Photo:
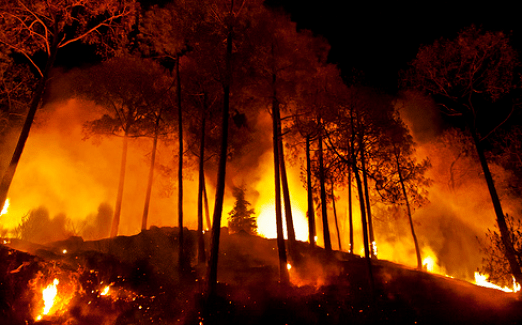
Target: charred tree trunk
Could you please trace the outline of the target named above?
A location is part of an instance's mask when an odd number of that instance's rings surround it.
[[[158,117],[156,122],[153,141],[149,171],[147,187],[144,208],[142,218],[142,224],[141,229],[142,231],[147,229],[148,217],[152,189],[154,172],[155,161],[157,148],[159,125],[160,118]]]
[[[203,179],[203,191],[204,201],[205,213],[207,225],[207,230],[210,230],[212,227],[210,216],[209,207],[208,196],[206,188],[206,183],[204,177]]]
[[[370,244],[371,244],[371,258],[377,258],[376,244],[374,236],[371,209],[369,193],[369,189],[367,177],[366,165],[364,149],[364,144],[361,136],[359,139],[359,144],[361,152],[361,166],[363,178],[365,204],[367,212],[368,227]]]
[[[221,221],[225,188],[226,165],[228,149],[229,108],[230,94],[230,87],[232,74],[231,71],[231,60],[233,40],[232,33],[232,27],[230,24],[228,27],[226,52],[225,59],[225,81],[223,87],[224,98],[223,99],[222,126],[222,134],[220,152],[217,180],[215,199],[215,204],[213,216],[211,246],[210,255],[210,259],[208,267],[208,293],[210,298],[215,297],[216,291],[218,259]],[[232,15],[233,2],[231,2],[230,15]]]
[[[353,221],[353,217],[352,196],[352,170],[353,169],[349,168],[348,173],[348,206],[349,222],[350,232],[349,236],[350,240],[350,244],[349,253],[353,255],[354,247],[354,240]]]
[[[280,162],[279,155],[279,136],[277,119],[278,103],[274,92],[274,96],[272,102],[273,137],[274,167],[275,193],[275,208],[276,220],[277,242],[279,262],[280,280],[281,284],[285,285],[289,285],[289,275],[287,267],[287,258],[284,239],[281,203],[281,189],[280,170],[279,166]],[[272,78],[276,78],[274,74]]]
[[[511,235],[506,223],[500,200],[498,196],[490,170],[476,130],[473,126],[470,129],[484,175],[492,201],[497,219],[497,223],[499,227],[502,242],[505,248],[505,255],[510,267],[512,274],[518,283],[522,285],[522,275],[521,266],[518,262],[515,250],[511,239]]]
[[[124,184],[126,168],[126,162],[128,147],[128,126],[127,127],[123,139],[122,152],[119,181],[117,196],[114,214],[111,227],[110,237],[116,237],[118,234],[120,219],[122,204]]]
[[[337,235],[339,251],[342,251],[341,239],[340,234],[338,222],[337,213],[335,202],[334,186],[334,182],[332,181],[331,187],[332,205],[335,223]]]
[[[420,271],[422,268],[422,259],[418,242],[414,228],[412,217],[412,214],[408,197],[404,181],[402,174],[398,156],[396,156],[397,169],[399,178],[399,182],[400,182],[403,194],[405,200],[408,217],[411,231],[414,243],[416,253],[417,263],[417,267]]]
[[[11,160],[5,171],[0,184],[0,211],[2,211],[13,179],[26,142],[37,110],[40,105],[47,86],[50,71],[53,67],[55,62],[58,49],[58,44],[60,40],[57,34],[53,40],[47,62],[42,74],[42,76],[38,83],[31,101],[29,105],[29,110],[26,118]]]
[[[204,155],[205,137],[205,133],[206,121],[205,112],[203,112],[202,117],[201,130],[200,141],[199,164],[199,175],[198,198],[198,265],[204,265],[206,260],[205,251],[205,246],[203,232],[203,193],[205,184],[204,175]]]
[[[353,169],[358,191],[359,199],[360,206],[363,236],[365,256],[367,262],[367,266],[369,281],[370,290],[373,296],[374,286],[373,273],[370,255],[370,251],[368,237],[368,231],[366,215],[366,210],[364,200],[364,196],[362,183],[360,177],[355,161],[355,157],[353,157],[352,167]]]
[[[315,245],[315,217],[313,201],[313,196],[311,178],[311,168],[310,145],[311,139],[310,135],[306,135],[306,151],[307,173],[307,194],[308,208],[307,215],[308,219],[309,235],[309,242],[312,247],[316,246]]]
[[[329,253],[332,249],[330,235],[328,224],[327,209],[326,200],[325,177],[324,173],[323,152],[323,148],[322,137],[320,134],[318,137],[318,142],[319,150],[318,148],[319,158],[319,171],[321,199],[322,220],[323,226],[323,233],[325,249]],[[320,123],[320,120],[317,121]]]
[[[279,165],[281,176],[281,181],[283,192],[283,196],[285,211],[285,218],[287,229],[287,233],[289,253],[290,257],[294,262],[298,259],[297,254],[295,250],[296,246],[295,241],[295,233],[292,214],[290,194],[289,189],[284,156],[282,136],[281,121],[279,106],[278,102],[275,107],[275,111],[276,117],[274,117],[276,120],[277,130]],[[274,96],[276,95],[275,90],[275,80],[276,76],[274,73],[273,78]]]
[[[184,271],[186,262],[185,260],[184,245],[183,213],[183,134],[182,111],[181,88],[181,82],[179,68],[179,62],[180,58],[179,55],[176,55],[176,82],[178,114],[178,123],[179,145],[178,175],[178,210],[179,244],[179,268]]]

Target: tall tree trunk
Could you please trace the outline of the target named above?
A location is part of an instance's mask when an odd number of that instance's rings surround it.
[[[29,106],[29,110],[26,117],[24,124],[10,162],[5,171],[0,184],[0,211],[2,211],[4,207],[12,181],[13,179],[26,142],[37,110],[40,105],[48,83],[50,70],[53,68],[55,62],[58,49],[58,44],[60,39],[57,34],[52,41],[49,57],[47,61],[40,80],[39,80],[31,101]]]
[[[505,255],[510,267],[512,274],[518,283],[522,285],[522,273],[520,264],[518,262],[515,250],[510,236],[510,232],[507,226],[500,200],[498,196],[490,170],[481,144],[476,130],[472,125],[470,129],[477,152],[490,194],[497,219],[497,223],[499,227],[502,242],[505,248]]]
[[[400,157],[396,156],[397,169],[400,183],[405,201],[411,231],[414,243],[416,253],[417,263],[417,267],[420,271],[422,268],[422,260],[421,256],[420,249],[414,228],[412,217],[412,214],[408,197],[403,177],[402,176],[401,167],[399,162],[399,158]]]
[[[323,154],[323,148],[322,137],[320,134],[318,137],[318,143],[319,149],[318,147],[319,159],[319,171],[321,199],[322,220],[323,226],[323,234],[325,249],[328,252],[332,250],[330,235],[328,223],[327,210],[326,198],[325,179],[324,171]],[[318,124],[320,121],[318,118]]]
[[[332,204],[334,216],[335,223],[337,235],[339,251],[342,251],[341,239],[340,234],[338,222],[336,206],[335,201],[334,187],[334,183],[332,180],[331,188]]]
[[[206,183],[204,177],[203,179],[203,189],[204,202],[205,212],[207,227],[207,231],[211,229],[212,227],[210,216],[209,207],[208,197],[206,187]]]
[[[155,162],[157,147],[159,127],[158,129],[159,119],[158,117],[155,128],[151,156],[148,179],[144,208],[142,218],[142,224],[141,229],[142,231],[147,229],[148,217],[152,188]]]
[[[183,131],[182,110],[181,87],[181,82],[179,68],[179,62],[180,58],[178,53],[176,56],[176,83],[177,95],[178,117],[179,150],[178,173],[178,210],[179,244],[179,268],[184,271],[186,262],[185,260],[184,245],[183,213],[183,144]]]
[[[205,252],[205,248],[203,232],[203,190],[205,181],[204,178],[204,155],[205,137],[205,133],[206,121],[205,112],[203,112],[202,117],[200,141],[199,164],[199,175],[198,198],[198,264],[203,265],[206,259]]]
[[[348,171],[348,212],[349,216],[350,238],[350,244],[349,253],[353,255],[354,249],[354,238],[353,221],[353,217],[352,196],[352,171],[351,166]]]
[[[366,210],[364,200],[363,186],[361,180],[356,164],[356,160],[353,155],[352,162],[352,167],[354,174],[358,191],[360,207],[363,236],[364,246],[365,258],[367,262],[367,268],[368,272],[369,282],[370,289],[373,295],[374,290],[374,286],[373,273],[370,255],[370,251],[368,237],[368,231],[366,215]]]
[[[371,246],[371,258],[377,258],[377,249],[375,240],[374,235],[372,219],[370,200],[369,193],[369,189],[367,177],[366,164],[364,150],[364,144],[362,140],[362,135],[359,139],[359,143],[361,152],[361,166],[363,178],[364,192],[364,198],[366,203],[365,206],[366,206],[368,223],[369,238]]]
[[[274,115],[273,117],[277,126],[277,130],[279,166],[281,177],[281,181],[283,192],[283,196],[285,211],[285,218],[287,229],[288,246],[290,258],[295,262],[298,258],[295,250],[296,246],[295,241],[295,233],[293,221],[290,196],[287,176],[285,163],[282,137],[282,133],[280,111],[278,101],[274,108]],[[276,95],[276,90],[275,86],[276,74],[273,74],[273,80],[274,98]]]
[[[281,190],[280,171],[279,164],[280,166],[279,151],[279,135],[277,121],[278,102],[275,93],[272,102],[273,137],[274,167],[275,191],[275,206],[276,222],[277,242],[279,262],[280,283],[287,286],[289,282],[289,275],[287,267],[287,258],[284,239],[281,205]],[[274,74],[272,78],[276,78]]]
[[[110,237],[116,237],[118,234],[122,204],[124,184],[126,168],[126,162],[128,147],[128,128],[127,126],[123,139],[122,152],[119,181],[117,196],[114,214],[111,227]]]
[[[212,226],[212,235],[210,257],[208,268],[208,291],[210,298],[214,297],[216,293],[217,275],[220,229],[223,206],[225,187],[226,165],[228,149],[229,108],[231,75],[231,60],[233,40],[232,33],[232,25],[228,26],[226,53],[225,60],[225,80],[223,88],[224,96],[223,103],[224,103],[222,115],[222,134],[220,152],[217,180],[215,199],[215,203]],[[232,15],[233,1],[231,1],[230,15]]]
[[[311,173],[311,168],[310,145],[311,139],[310,135],[306,135],[306,151],[307,173],[307,192],[308,212],[307,210],[309,233],[309,242],[312,247],[316,246],[315,245],[315,215],[313,201],[313,196],[311,178],[312,174]]]

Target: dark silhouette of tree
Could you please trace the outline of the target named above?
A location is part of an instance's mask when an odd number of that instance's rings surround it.
[[[96,214],[90,215],[86,218],[85,223],[81,230],[81,234],[84,239],[97,240],[103,238],[107,238],[110,233],[111,220],[113,216],[113,209],[111,205],[107,203],[103,203],[99,205],[98,210]]]
[[[411,69],[404,73],[402,78],[407,85],[421,89],[434,96],[440,107],[446,114],[462,116],[466,123],[477,152],[491,198],[505,251],[512,273],[518,282],[522,284],[522,275],[521,266],[517,259],[502,207],[485,154],[483,144],[485,139],[501,124],[508,118],[517,106],[516,102],[509,103],[509,96],[517,86],[514,69],[519,65],[516,52],[510,45],[508,37],[501,32],[495,32],[483,31],[472,26],[461,31],[456,38],[451,40],[443,39],[437,40],[432,44],[420,48],[415,59],[411,63]],[[503,117],[499,112],[505,112]]]
[[[199,22],[199,6],[192,2],[189,1],[185,2],[172,2],[163,7],[154,6],[145,12],[144,23],[142,28],[147,38],[140,49],[144,55],[152,57],[169,69],[175,73],[175,84],[176,100],[171,104],[177,108],[178,158],[178,222],[179,234],[178,238],[179,242],[179,265],[181,269],[187,269],[188,260],[185,255],[184,242],[184,230],[183,223],[184,219],[183,198],[184,194],[183,183],[183,164],[185,151],[184,150],[184,135],[182,81],[180,71],[180,66],[182,58],[190,51],[197,29],[194,28]]]
[[[489,276],[487,280],[502,286],[513,287],[513,277],[509,262],[505,258],[506,254],[505,249],[501,235],[498,230],[498,227],[494,227],[497,229],[489,229],[486,234],[487,240],[486,247],[482,249],[484,254],[483,263],[481,269],[481,273]],[[506,222],[511,238],[515,252],[516,259],[520,263],[522,263],[522,238],[521,234],[522,230],[522,221],[506,214]]]
[[[65,239],[71,236],[73,234],[66,229],[68,218],[63,214],[56,215],[54,218],[50,218],[48,210],[42,207],[30,211],[27,215],[22,218],[22,222],[14,229],[15,236],[21,239],[36,243],[42,244]]]
[[[159,121],[158,113],[166,104],[169,94],[170,83],[168,79],[163,79],[161,74],[153,68],[153,63],[130,57],[112,59],[102,65],[92,68],[83,75],[83,82],[79,82],[78,89],[79,95],[87,98],[106,108],[106,112],[100,119],[89,122],[84,125],[86,137],[97,136],[119,136],[123,138],[119,182],[113,220],[110,234],[111,238],[118,234],[123,197],[126,168],[127,151],[129,138],[144,136],[157,136],[156,125]]]
[[[245,199],[245,194],[246,190],[244,186],[234,187],[233,191],[233,195],[236,200],[233,209],[229,213],[229,218],[228,224],[229,232],[233,233],[237,233],[243,231],[247,233],[252,235],[257,234],[257,218],[254,209],[250,209],[250,202]]]
[[[209,18],[210,26],[209,30],[212,36],[209,40],[214,46],[214,54],[209,58],[218,72],[218,80],[221,85],[223,96],[223,106],[221,118],[221,137],[214,209],[212,224],[212,234],[208,272],[208,293],[210,297],[214,297],[216,292],[217,272],[221,221],[225,188],[225,182],[227,159],[229,155],[229,121],[230,117],[232,86],[236,87],[233,93],[235,98],[241,93],[239,80],[249,72],[247,63],[251,56],[249,50],[253,50],[253,44],[248,36],[256,26],[252,22],[256,21],[256,16],[264,7],[258,2],[240,1],[236,2],[232,0],[228,1],[219,0],[212,3]],[[240,119],[241,115],[236,113],[234,116]],[[235,122],[240,122],[236,118]]]
[[[380,159],[380,169],[373,175],[376,180],[376,187],[385,202],[389,202],[394,204],[405,205],[406,211],[415,249],[417,260],[417,268],[422,270],[422,261],[421,252],[417,237],[414,229],[413,216],[414,208],[419,207],[427,203],[427,188],[432,181],[424,176],[430,165],[428,158],[418,163],[415,154],[414,142],[407,128],[397,116],[394,122],[385,131],[383,142],[382,160]]]
[[[32,125],[37,109],[41,106],[43,97],[47,86],[51,71],[54,66],[58,52],[65,46],[72,43],[81,41],[92,42],[100,41],[97,31],[103,28],[110,27],[105,35],[110,38],[111,31],[117,32],[126,21],[122,18],[128,15],[133,9],[133,5],[126,1],[105,0],[97,2],[80,2],[70,0],[62,1],[54,0],[46,1],[45,5],[39,2],[7,0],[0,3],[0,14],[2,25],[0,29],[0,43],[26,58],[36,73],[38,81],[29,104],[29,109],[10,163],[4,173],[0,187],[0,205],[3,206]],[[42,52],[44,59],[42,63],[37,57]]]

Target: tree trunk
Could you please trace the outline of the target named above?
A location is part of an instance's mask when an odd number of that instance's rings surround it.
[[[374,236],[371,209],[369,194],[369,188],[368,184],[366,167],[364,149],[364,145],[361,138],[359,140],[361,151],[361,166],[363,178],[364,191],[365,207],[366,205],[368,224],[369,238],[371,246],[371,258],[377,258],[377,249],[375,240]]]
[[[205,181],[204,178],[204,157],[205,135],[205,131],[206,121],[205,112],[203,112],[202,117],[200,141],[199,164],[199,176],[198,199],[198,264],[203,265],[206,259],[205,252],[205,248],[203,232],[203,190]]]
[[[225,58],[226,73],[226,79],[223,86],[224,97],[223,101],[222,124],[222,135],[218,170],[213,218],[212,229],[212,235],[210,257],[208,268],[208,291],[210,298],[215,297],[216,291],[218,259],[221,219],[222,215],[225,187],[226,165],[228,149],[229,106],[230,95],[231,71],[231,60],[233,40],[232,35],[232,26],[228,26],[226,55]],[[232,12],[233,2],[232,2],[230,15]]]
[[[285,218],[287,229],[287,234],[289,253],[291,259],[295,262],[298,258],[295,250],[296,245],[295,242],[295,232],[294,228],[293,221],[290,196],[287,176],[284,155],[282,136],[281,122],[279,104],[277,103],[274,108],[274,117],[277,128],[277,130],[279,166],[281,177],[281,181],[283,192],[283,196],[285,211]],[[276,96],[275,83],[276,76],[277,75],[273,74],[273,81],[274,97]]]
[[[179,55],[176,55],[176,83],[177,95],[178,117],[179,148],[178,175],[178,210],[179,244],[179,269],[184,270],[186,265],[184,250],[184,240],[183,217],[183,134],[182,111],[181,88],[181,83],[179,69],[179,62],[180,58]]]
[[[319,154],[319,171],[321,199],[322,220],[323,226],[323,234],[325,249],[329,253],[332,249],[330,235],[328,224],[326,197],[325,180],[323,158],[323,151],[322,136],[320,135],[318,136]],[[320,123],[320,120],[317,121]]]
[[[363,236],[365,256],[367,263],[367,268],[368,272],[369,282],[370,289],[373,295],[374,284],[373,279],[373,273],[370,255],[370,251],[368,237],[368,230],[366,216],[366,210],[364,201],[364,197],[361,179],[355,162],[355,156],[352,159],[352,166],[354,173],[356,181],[358,191],[359,199],[360,206]]]
[[[335,202],[334,185],[333,180],[331,186],[332,204],[334,217],[337,234],[338,243],[339,251],[342,251],[341,239],[340,234],[338,222],[337,213]]]
[[[309,242],[312,247],[316,246],[315,245],[315,217],[313,201],[313,196],[311,178],[311,168],[310,145],[311,140],[309,134],[306,137],[306,151],[307,173],[307,190],[308,212],[307,210],[309,233]]]
[[[115,209],[111,228],[110,237],[116,237],[118,234],[120,219],[122,204],[124,184],[126,168],[126,162],[128,146],[128,128],[127,126],[123,139],[122,152],[119,181],[117,196]]]
[[[281,193],[279,159],[279,135],[277,121],[278,102],[274,94],[272,105],[273,135],[274,168],[275,190],[275,208],[276,220],[277,242],[279,262],[280,280],[281,284],[285,285],[289,285],[289,275],[287,267],[287,259],[284,238],[281,205]]]
[[[501,239],[505,249],[505,255],[510,267],[512,274],[518,283],[522,285],[522,274],[521,267],[517,260],[516,252],[513,245],[502,208],[494,183],[486,158],[476,130],[473,126],[470,129],[477,152],[490,194],[497,219],[497,223],[501,234]]]
[[[350,244],[349,253],[353,255],[354,249],[354,240],[353,221],[353,217],[352,196],[352,171],[351,166],[348,171],[348,211],[349,215],[350,239]]]
[[[11,160],[4,173],[0,187],[0,211],[2,211],[13,179],[26,142],[37,110],[40,105],[47,86],[50,71],[54,65],[58,49],[58,43],[60,39],[57,35],[55,36],[51,45],[50,54],[43,71],[42,76],[38,83],[29,106],[29,110],[26,118]]]
[[[154,170],[156,154],[158,138],[158,134],[159,130],[158,127],[159,117],[156,123],[155,132],[153,140],[153,145],[151,155],[151,159],[150,163],[148,179],[144,209],[142,217],[142,224],[141,229],[142,231],[147,229],[148,216],[152,190]]]
[[[404,182],[401,171],[401,169],[398,157],[396,157],[397,168],[399,179],[402,189],[403,195],[405,200],[408,217],[415,248],[417,260],[417,267],[420,271],[422,268],[422,261],[419,244],[416,236],[413,223],[411,210]]]
[[[206,187],[206,183],[204,177],[203,179],[203,188],[204,202],[205,212],[207,227],[207,231],[211,229],[212,227],[210,216],[209,207],[208,197]]]

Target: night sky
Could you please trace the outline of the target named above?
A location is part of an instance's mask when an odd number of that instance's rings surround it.
[[[309,29],[327,38],[332,47],[329,58],[332,63],[337,63],[345,77],[349,77],[353,69],[364,72],[366,84],[394,93],[397,89],[397,72],[407,67],[407,63],[414,59],[420,45],[428,45],[440,37],[454,38],[460,30],[472,24],[485,29],[496,31],[501,30],[511,36],[512,45],[522,53],[522,21],[516,1],[494,1],[486,5],[482,2],[454,1],[449,4],[437,1],[420,1],[414,4],[386,1],[340,1],[336,0],[316,1],[284,0],[270,0],[269,3],[280,4],[291,14],[292,20],[298,22],[298,28]]]

